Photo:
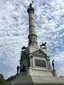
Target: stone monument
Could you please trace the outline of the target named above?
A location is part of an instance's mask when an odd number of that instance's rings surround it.
[[[31,2],[27,10],[29,18],[29,34],[28,38],[29,42],[28,43],[28,47],[23,46],[22,48],[20,60],[20,72],[16,78],[13,82],[16,83],[40,83],[51,82],[51,78],[52,79],[55,81],[57,79],[53,78],[53,75],[50,63],[50,58],[47,54],[47,49],[46,42],[41,44],[39,49],[37,39],[37,37],[35,29],[34,14],[34,7],[33,9],[32,4]]]
[[[29,39],[28,47],[23,46],[24,48],[25,49],[21,52],[20,67],[20,72],[22,72],[23,64],[25,67],[25,71],[30,75],[36,75],[41,76],[39,75],[44,76],[53,76],[52,73],[52,71],[50,65],[50,59],[48,55],[47,57],[46,50],[46,42],[41,44],[40,49],[38,46],[37,37],[35,29],[34,16],[34,7],[33,9],[31,2],[27,10],[29,17],[29,32],[28,41]]]

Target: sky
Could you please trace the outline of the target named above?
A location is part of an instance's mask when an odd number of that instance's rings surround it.
[[[29,27],[28,25],[29,23],[27,9],[29,5],[30,2],[32,2],[32,0],[0,0],[0,73],[2,73],[3,74],[5,78],[7,78],[15,74],[16,74],[16,68],[18,64],[19,66],[19,62],[21,54],[21,49],[23,45],[28,46],[28,34],[29,36],[28,30],[29,32],[28,27]],[[47,51],[49,52],[47,52],[50,57],[50,64],[54,58],[55,62],[55,68],[57,72],[57,75],[60,76],[64,76],[64,0],[34,0],[33,6],[35,9],[34,17],[35,19],[35,27],[38,40],[38,45],[41,46],[39,45],[43,42],[47,42]]]

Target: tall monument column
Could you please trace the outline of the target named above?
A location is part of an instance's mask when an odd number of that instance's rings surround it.
[[[18,76],[14,79],[14,83],[18,83],[16,84],[23,83],[32,83],[36,84],[39,83],[37,84],[42,83],[40,84],[45,83],[59,83],[64,82],[64,78],[63,80],[59,78],[55,77],[57,78],[52,77],[55,76],[55,69],[52,74],[52,70],[50,64],[50,57],[47,55],[46,50],[46,42],[41,44],[39,49],[39,46],[38,48],[37,38],[35,30],[34,15],[34,7],[33,9],[31,2],[27,10],[29,17],[29,34],[28,39],[29,37],[29,43],[27,47],[23,46],[22,48],[20,62],[20,73],[18,75],[20,76]]]
[[[37,38],[35,30],[34,15],[34,7],[33,9],[31,2],[27,10],[29,17],[29,37],[28,35],[29,41],[29,46],[31,46],[31,45],[36,47],[37,45]]]

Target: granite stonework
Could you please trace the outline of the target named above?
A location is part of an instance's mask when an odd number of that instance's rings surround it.
[[[30,83],[39,84],[43,83],[41,84],[46,83],[44,84],[48,83],[47,84],[51,83],[56,84],[64,84],[64,77],[59,77],[47,76],[42,76],[32,75],[34,76],[27,75],[23,76],[21,73],[20,76],[19,74],[15,80],[10,83],[15,84],[13,83],[17,84],[24,83]]]

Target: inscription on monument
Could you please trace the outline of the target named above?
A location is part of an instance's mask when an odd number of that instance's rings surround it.
[[[35,59],[35,66],[44,67],[46,67],[46,63],[45,60],[41,60]]]

